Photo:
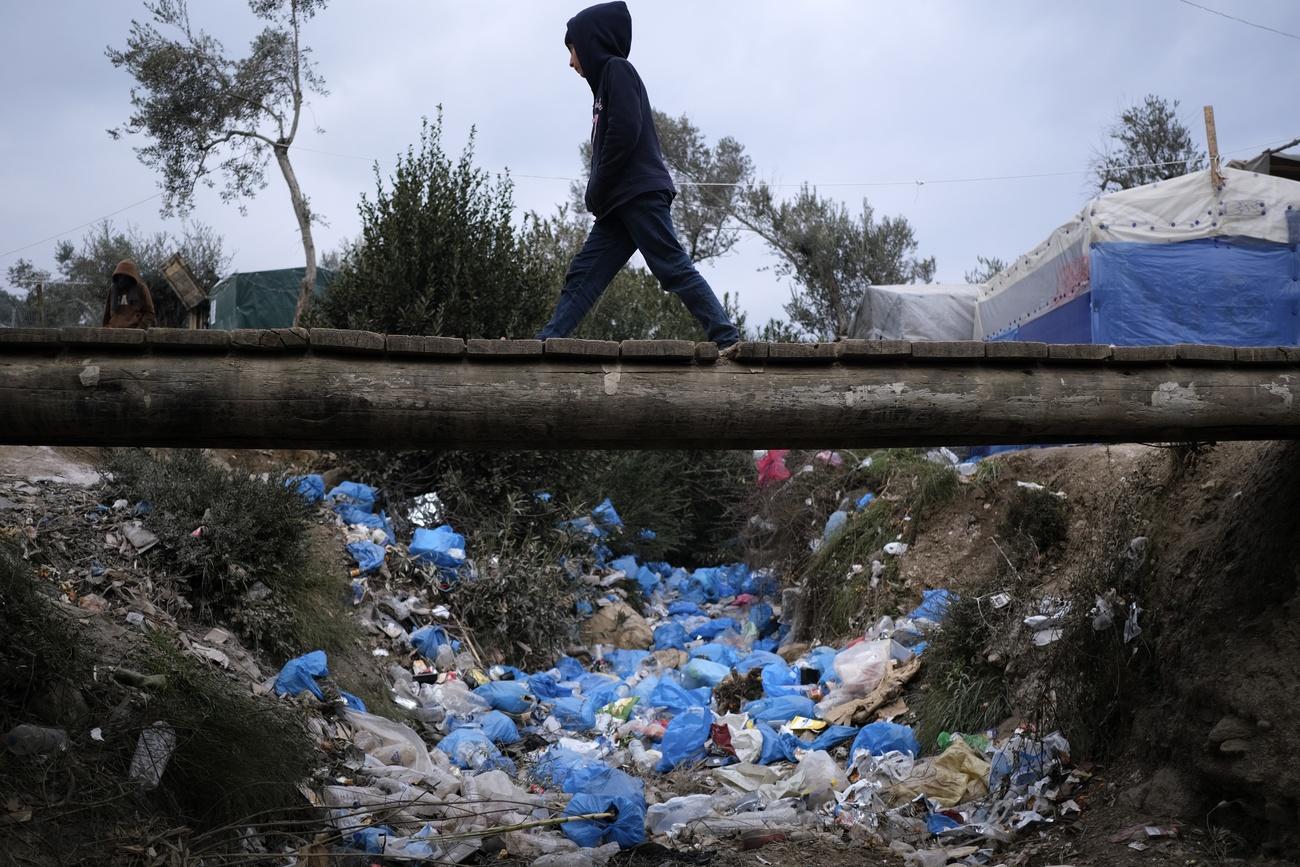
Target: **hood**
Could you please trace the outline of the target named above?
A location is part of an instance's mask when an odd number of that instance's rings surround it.
[[[619,0],[615,2],[602,3],[585,9],[568,21],[564,44],[574,46],[585,77],[594,94],[599,86],[605,66],[612,57],[627,59],[630,53],[632,34],[632,19],[626,3]]]
[[[145,284],[137,267],[133,260],[128,259],[120,262],[114,271],[112,276],[125,275],[130,276],[135,281],[138,286],[144,287]]]

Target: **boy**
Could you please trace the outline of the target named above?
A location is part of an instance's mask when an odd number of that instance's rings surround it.
[[[677,295],[703,328],[709,340],[725,350],[735,345],[740,336],[706,281],[696,269],[674,233],[670,208],[676,192],[663,158],[646,90],[636,70],[627,60],[631,43],[631,15],[622,0],[588,7],[568,22],[565,42],[570,51],[570,66],[587,81],[594,95],[591,170],[585,198],[586,207],[596,219],[582,250],[573,260],[553,318],[536,337],[540,339],[570,335],[635,250],[639,250],[664,289]]]

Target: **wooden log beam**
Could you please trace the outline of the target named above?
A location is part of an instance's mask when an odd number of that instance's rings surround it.
[[[197,337],[189,351],[177,352],[178,335],[125,343],[116,336],[77,332],[54,339],[44,330],[0,333],[0,444],[268,448],[734,448],[1213,440],[1300,438],[1300,406],[1295,399],[1300,353],[1275,349],[1072,350],[1035,344],[986,352],[967,345],[845,343],[834,351],[755,345],[724,361],[687,344],[610,344],[515,342],[490,343],[321,332],[314,346],[309,332],[291,331]]]

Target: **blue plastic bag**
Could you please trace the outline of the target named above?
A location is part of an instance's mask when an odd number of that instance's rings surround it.
[[[483,730],[476,726],[464,726],[453,730],[437,744],[437,748],[448,756],[454,764],[463,769],[472,770],[483,769],[494,760],[501,757],[500,752]]]
[[[483,731],[494,744],[507,745],[517,743],[521,738],[517,727],[512,719],[499,711],[493,710],[479,717],[478,721]]]
[[[347,708],[361,712],[366,713],[367,709],[362,699],[349,693],[340,690],[340,696],[343,700]]]
[[[928,620],[935,623],[941,623],[946,615],[950,604],[957,597],[946,589],[924,590],[922,603],[908,614],[908,618]]]
[[[800,677],[796,669],[782,661],[778,663],[769,664],[762,669],[761,680],[764,690],[764,695],[770,698],[784,696],[803,695],[800,685]]]
[[[484,684],[472,691],[477,695],[486,700],[493,709],[512,714],[525,714],[534,706],[533,698],[528,692],[526,684],[514,681],[496,681]]]
[[[572,689],[560,686],[556,678],[548,673],[537,673],[528,677],[527,681],[531,692],[539,698],[545,700],[563,697],[572,696]]]
[[[617,814],[611,819],[573,821],[562,825],[561,829],[566,837],[583,848],[596,848],[606,843],[616,842],[624,849],[632,848],[645,842],[645,817],[646,809],[644,797],[635,799],[626,796],[594,793],[582,793],[573,795],[564,813],[566,817],[611,812]]]
[[[457,533],[449,526],[445,525],[433,529],[417,528],[408,550],[411,556],[418,561],[434,564],[441,570],[458,570],[465,562],[465,539],[461,534]]]
[[[850,761],[862,750],[878,756],[891,751],[897,751],[909,754],[914,758],[920,755],[921,748],[911,727],[899,724],[881,721],[877,721],[865,726],[857,735],[850,750]]]
[[[614,560],[609,563],[609,567],[615,570],[621,571],[629,578],[633,578],[638,571],[639,565],[635,557],[630,555],[625,555]]]
[[[614,528],[621,528],[623,523],[610,499],[608,497],[591,512],[592,518],[598,526],[605,529]]]
[[[324,650],[316,650],[286,662],[275,680],[274,688],[277,695],[297,696],[306,690],[319,700],[324,701],[324,695],[315,682],[315,677],[328,676],[327,658]]]
[[[746,675],[755,668],[762,668],[772,664],[784,664],[785,660],[775,653],[756,649],[736,664],[735,669],[738,674]]]
[[[367,574],[376,570],[383,564],[385,557],[385,548],[371,541],[359,540],[347,544],[346,549],[352,556],[362,574]]]
[[[764,723],[756,723],[755,727],[762,736],[762,744],[760,752],[759,763],[765,765],[786,761],[791,762],[797,761],[795,749],[801,745],[793,735],[780,734],[772,727]]]
[[[537,763],[534,772],[538,779],[550,787],[571,793],[579,791],[590,781],[609,768],[602,763],[557,745],[549,748]]]
[[[377,494],[376,489],[364,484],[347,481],[340,484],[330,491],[326,497],[336,505],[341,504],[352,504],[362,509],[366,512],[373,512]]]
[[[628,678],[635,674],[641,663],[651,655],[649,651],[637,650],[624,650],[620,649],[606,653],[604,658],[612,667],[617,675],[622,678]]]
[[[371,529],[383,530],[387,538],[387,544],[393,544],[396,540],[395,533],[389,520],[384,512],[373,514],[365,511],[359,507],[349,504],[340,504],[335,510],[339,517],[345,524],[364,526]]]
[[[683,678],[683,686],[688,689],[693,689],[704,687],[711,689],[715,687],[730,675],[731,670],[728,666],[703,658],[693,658],[682,668]]]
[[[735,648],[729,645],[712,642],[693,649],[690,653],[690,658],[703,658],[732,668],[739,660],[739,655]]]
[[[389,838],[396,838],[400,836],[389,827],[380,825],[361,828],[350,833],[346,837],[347,844],[352,848],[361,850],[369,854],[383,855]]]
[[[427,659],[432,660],[436,659],[439,647],[445,645],[451,646],[454,651],[458,642],[453,642],[442,627],[430,625],[416,630],[410,637],[410,643]]]
[[[575,613],[581,617],[588,617],[592,615],[594,611],[594,607],[590,601],[584,599],[580,599],[575,602]]]
[[[567,696],[554,700],[552,714],[564,729],[577,732],[583,732],[594,728],[596,721],[596,707],[592,699],[575,696]]]
[[[646,566],[641,566],[635,574],[634,578],[643,595],[647,597],[651,596],[660,589],[661,581],[660,576],[655,572]]]
[[[557,660],[556,667],[560,674],[563,681],[578,681],[587,671],[578,660],[569,656],[562,656]]]
[[[685,648],[687,641],[686,631],[682,625],[673,621],[656,627],[653,632],[654,646],[655,650],[675,649],[680,650]]]
[[[733,619],[728,617],[721,617],[706,622],[690,630],[692,638],[711,641],[726,631],[736,629],[737,625]]]
[[[743,709],[755,722],[784,723],[798,716],[811,718],[815,716],[815,706],[810,697],[790,695],[756,700],[744,705]]]
[[[860,730],[855,726],[831,725],[818,734],[814,740],[803,745],[801,748],[812,751],[823,750],[828,751],[837,746],[855,738]]]
[[[873,503],[876,498],[874,493],[868,492],[856,501],[856,508],[859,510],[865,509]]]
[[[778,626],[774,618],[774,609],[769,603],[759,603],[751,606],[748,616],[749,622],[753,623],[759,637],[764,637],[775,631]]]
[[[662,755],[655,769],[661,773],[665,773],[684,763],[691,763],[703,760],[706,754],[705,747],[710,737],[713,719],[711,711],[702,707],[692,707],[676,715],[670,722],[665,731],[660,747]]]
[[[943,814],[931,812],[927,814],[926,821],[927,831],[932,835],[938,835],[943,831],[955,828],[960,827],[961,823]]]
[[[670,604],[668,610],[669,616],[693,616],[702,614],[703,612],[699,605],[693,602],[680,600]]]
[[[647,700],[650,706],[663,709],[674,714],[680,714],[691,708],[707,708],[711,701],[711,691],[706,688],[689,690],[665,677],[660,680]]]
[[[324,497],[324,481],[321,475],[312,474],[308,475],[293,476],[286,478],[285,483],[286,487],[294,488],[304,501],[310,504],[319,503]]]

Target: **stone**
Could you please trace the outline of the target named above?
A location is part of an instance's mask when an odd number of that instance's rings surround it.
[[[1220,719],[1211,730],[1208,736],[1208,741],[1213,744],[1221,744],[1226,741],[1234,739],[1248,739],[1256,735],[1256,730],[1253,725],[1237,717],[1229,715]]]
[[[649,649],[653,643],[653,632],[646,620],[626,603],[614,602],[599,609],[583,626],[581,631],[583,639],[589,645],[600,644],[613,646],[622,649]]]
[[[1250,750],[1250,744],[1248,740],[1239,738],[1234,738],[1223,741],[1219,745],[1219,752],[1225,755],[1236,757],[1245,755]]]

